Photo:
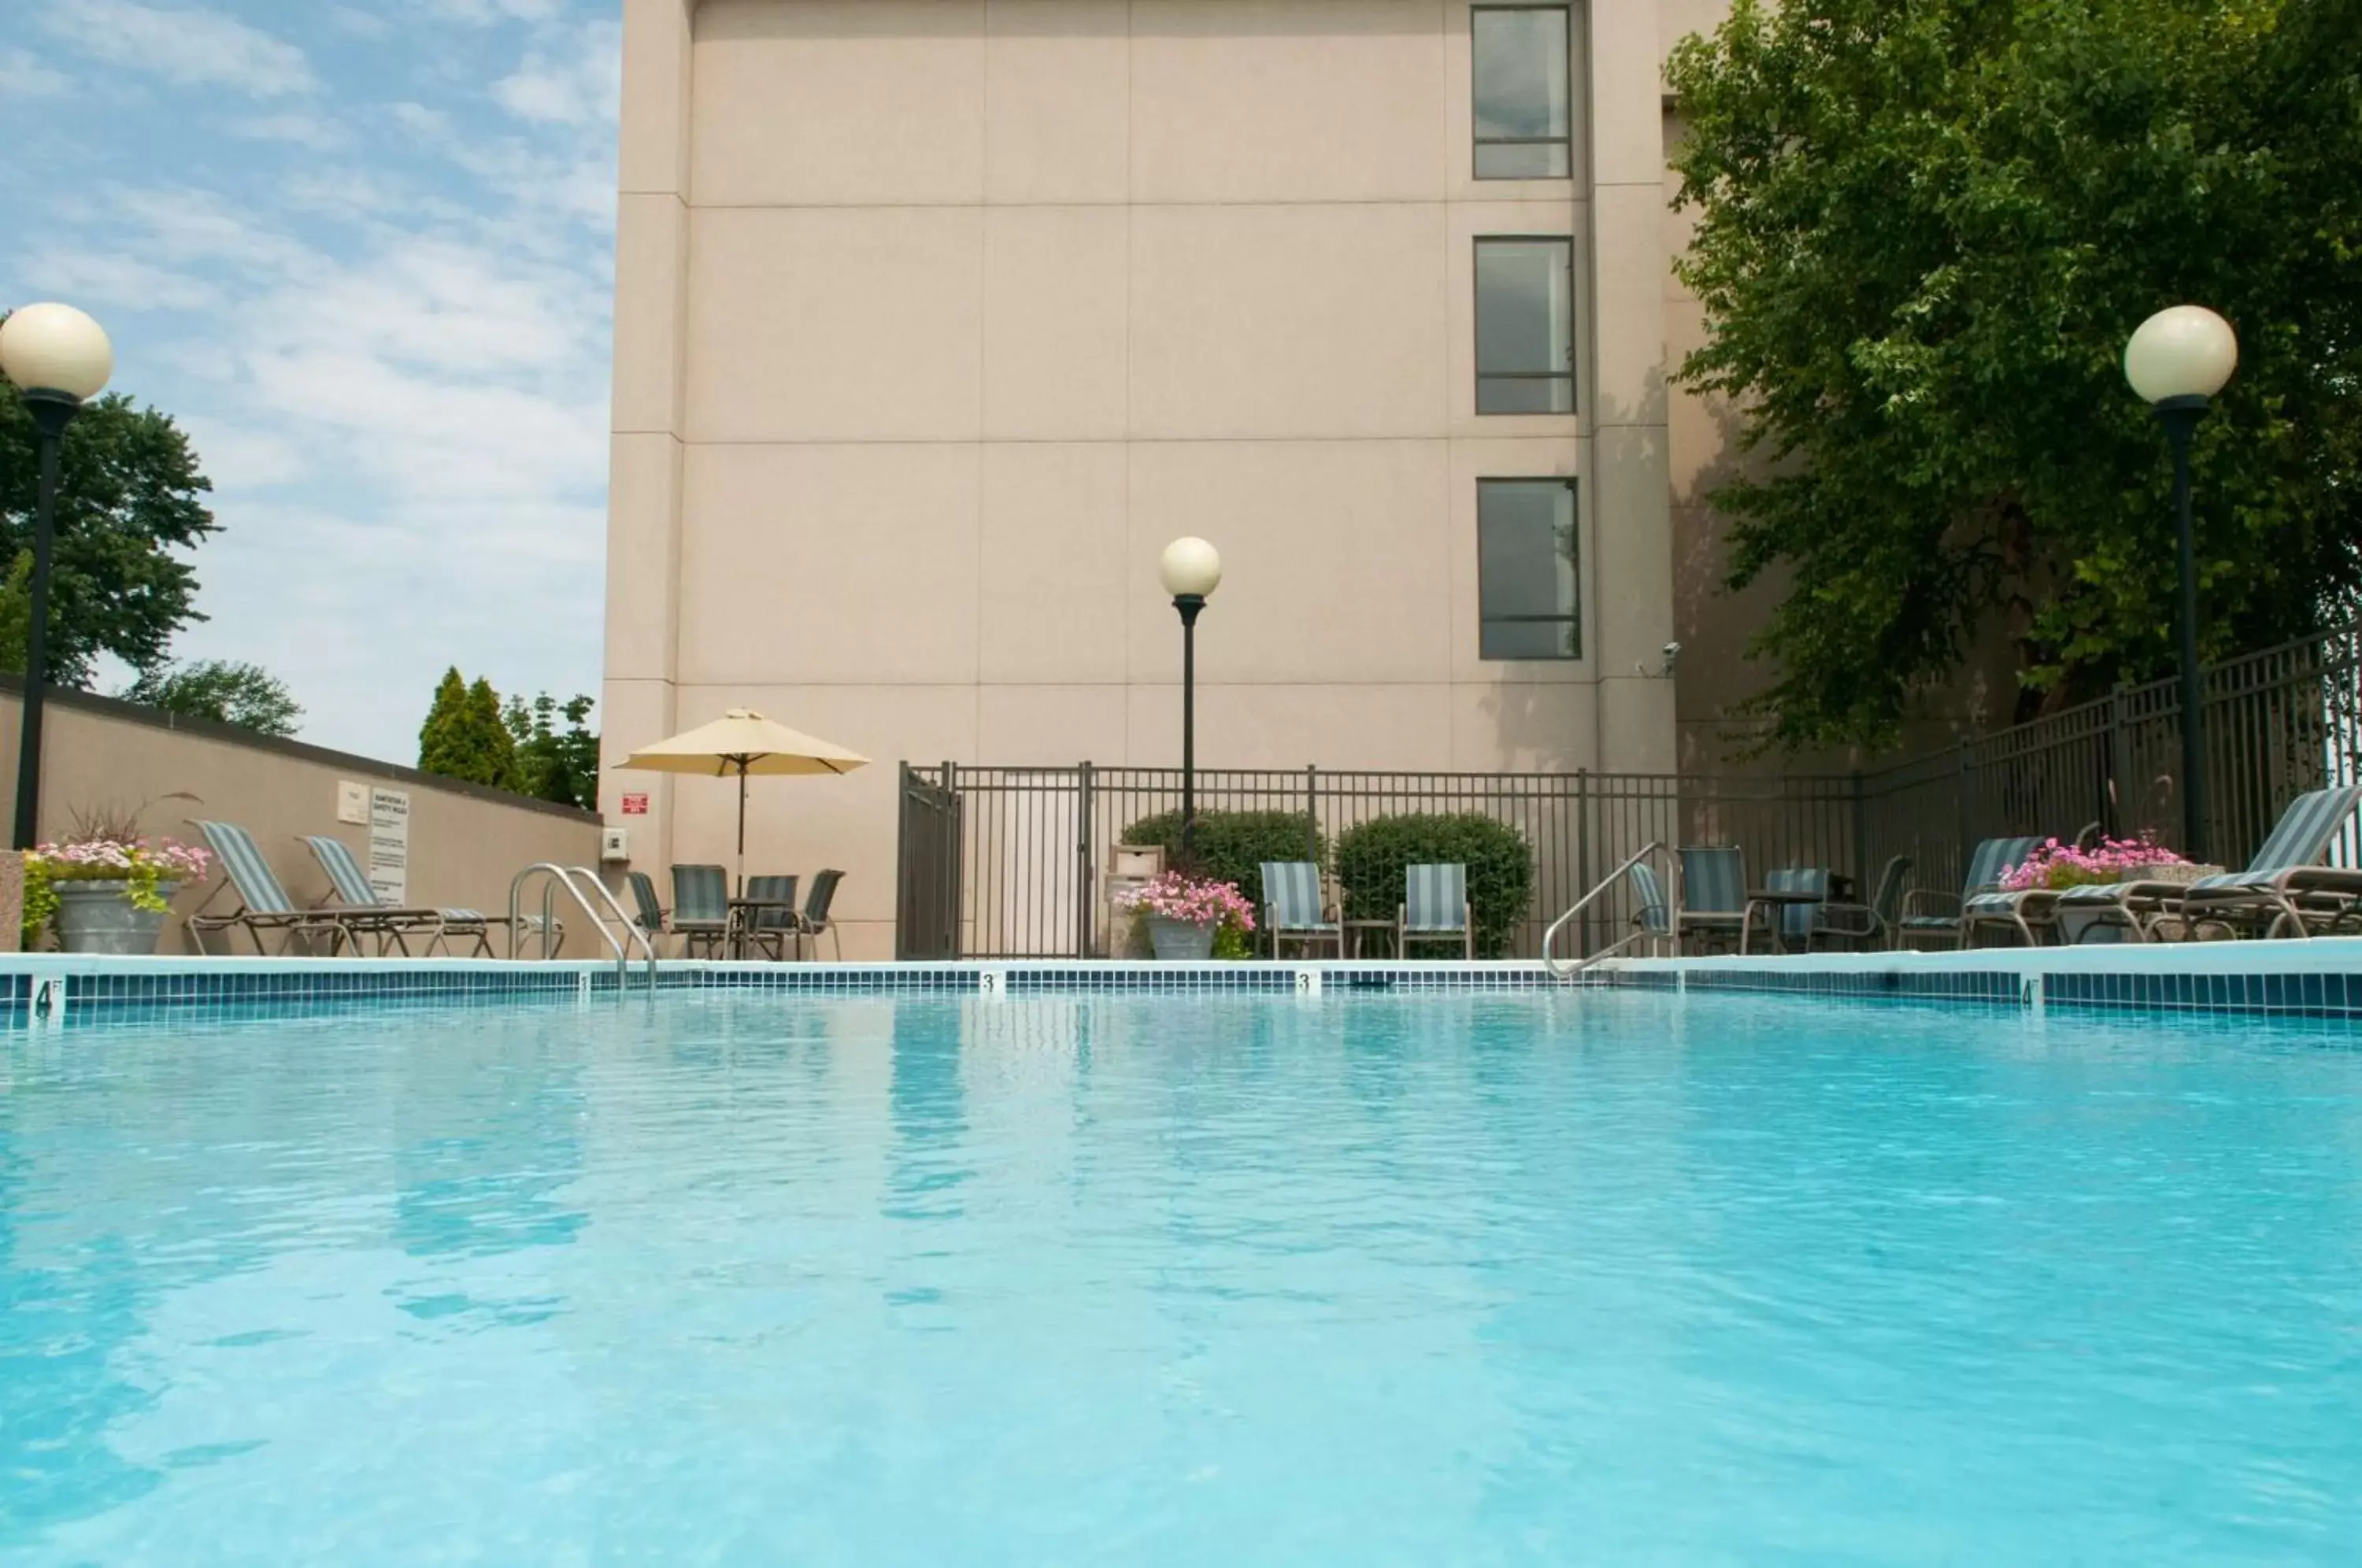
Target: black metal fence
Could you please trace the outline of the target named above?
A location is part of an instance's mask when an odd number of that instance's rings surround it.
[[[1495,774],[1199,769],[1196,788],[1200,812],[1280,811],[1301,814],[1328,844],[1363,821],[1403,814],[1477,812],[1514,828],[1532,850],[1535,893],[1514,949],[1534,955],[1548,922],[1649,842],[1738,844],[1753,876],[1778,866],[1825,866],[1869,888],[1890,856],[1911,857],[1916,885],[1957,890],[1970,845],[2001,834],[2156,832],[2169,845],[2180,837],[2178,697],[2170,681],[2120,689],[2107,698],[1903,763],[1851,774],[1788,776],[1541,773]],[[1108,953],[1118,928],[1105,900],[1110,852],[1132,823],[1179,808],[1177,767],[903,767],[898,951],[902,957],[1089,956]],[[2362,777],[2362,628],[2353,626],[2212,668],[2203,677],[2213,854],[2230,865],[2244,863],[2296,794]],[[1629,929],[1630,890],[1619,886],[1593,905],[1569,946],[1593,952]],[[2362,847],[2350,823],[2331,852],[2334,864],[2362,865]]]

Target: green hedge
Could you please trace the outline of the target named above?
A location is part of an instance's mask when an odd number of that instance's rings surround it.
[[[1192,842],[1198,875],[1235,883],[1256,911],[1259,923],[1264,907],[1261,863],[1304,861],[1309,849],[1324,864],[1328,846],[1317,837],[1308,814],[1281,811],[1228,812],[1199,811],[1196,817]],[[1139,819],[1125,828],[1121,841],[1128,845],[1163,845],[1168,867],[1179,866],[1180,814],[1176,810]]]
[[[1336,870],[1343,890],[1344,914],[1348,920],[1393,920],[1404,900],[1406,869],[1411,865],[1460,863],[1465,866],[1479,956],[1507,956],[1515,931],[1527,913],[1533,895],[1533,871],[1529,847],[1518,831],[1481,813],[1396,815],[1373,819],[1344,833],[1336,843]]]

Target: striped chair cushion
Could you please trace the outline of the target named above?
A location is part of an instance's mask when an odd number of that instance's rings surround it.
[[[1329,930],[1333,924],[1323,921],[1319,869],[1312,862],[1264,862],[1261,866],[1265,904],[1273,911],[1272,923],[1284,931]]]
[[[2269,886],[2283,873],[2270,870],[2246,870],[2224,873],[2198,878],[2188,885],[2192,891],[2207,891],[2246,889]]]
[[[1963,883],[1964,897],[1980,889],[1996,887],[2008,871],[2025,861],[2043,842],[2038,836],[1989,839],[1979,843],[1971,856]]]
[[[1903,920],[1900,924],[1908,929],[1949,931],[1957,927],[1958,922],[1951,917],[1934,915],[1915,915]]]
[[[2008,914],[2014,912],[2025,895],[2015,892],[1983,893],[1969,899],[1964,907],[1971,913],[1992,913]]]
[[[259,915],[289,915],[302,912],[279,882],[246,829],[226,823],[200,821],[195,823],[219,859],[248,912]]]
[[[1690,845],[1678,850],[1682,874],[1682,905],[1685,913],[1742,913],[1746,906],[1746,882],[1743,852],[1734,845]]]
[[[327,874],[339,900],[349,906],[367,907],[380,904],[381,900],[349,848],[340,840],[326,836],[306,836],[304,840]]]
[[[1627,869],[1636,904],[1634,924],[1655,934],[1670,934],[1672,929],[1669,907],[1654,867],[1645,862],[1636,862]]]
[[[728,916],[727,878],[723,867],[708,864],[675,865],[672,868],[675,924],[716,925],[725,922]]]
[[[1411,931],[1459,933],[1464,929],[1467,904],[1465,867],[1460,864],[1413,865],[1406,868],[1405,928]]]
[[[2061,891],[2059,896],[2061,903],[2092,904],[2119,902],[2125,889],[2121,886],[2114,884],[2085,884],[2069,888]]]
[[[1767,890],[1780,892],[1808,892],[1827,896],[1829,873],[1824,868],[1783,867],[1769,873],[1765,886]],[[1780,905],[1778,915],[1782,935],[1791,939],[1807,937],[1812,931],[1821,911],[1818,903]]]
[[[2278,872],[2319,863],[2332,836],[2362,807],[2362,785],[2316,790],[2301,796],[2287,808],[2277,826],[2247,865],[2248,872]]]

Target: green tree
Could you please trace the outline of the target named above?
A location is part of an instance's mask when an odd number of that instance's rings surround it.
[[[257,664],[206,659],[179,666],[161,665],[144,671],[122,694],[125,699],[180,714],[237,725],[270,736],[292,736],[304,712],[283,682]],[[0,620],[0,635],[5,635],[5,622]]]
[[[193,608],[198,580],[182,554],[219,530],[202,499],[211,489],[184,435],[168,415],[112,394],[89,404],[68,428],[62,442],[47,657],[49,679],[58,685],[88,686],[97,655],[109,653],[138,669],[161,662],[174,632],[203,616]],[[0,381],[0,558],[13,559],[32,547],[39,487],[38,436],[23,398],[14,387]]]
[[[5,580],[0,582],[0,670],[21,676],[28,663],[30,618],[30,581],[34,560],[32,550],[19,550]]]
[[[476,781],[505,789],[515,789],[517,778],[515,745],[503,719],[501,699],[487,679],[480,677],[469,687],[466,708],[468,733],[483,763],[483,772]]]
[[[588,717],[595,705],[591,698],[580,694],[561,704],[545,691],[529,705],[520,698],[511,698],[502,715],[513,743],[517,791],[539,799],[590,810],[596,806],[599,735],[588,727]]]
[[[418,767],[424,772],[502,788],[513,788],[515,776],[514,743],[502,718],[499,699],[488,680],[480,678],[470,686],[454,667],[441,679],[421,733]]]
[[[1740,0],[1718,32],[1678,46],[1667,69],[1688,133],[1672,160],[1697,229],[1676,271],[1705,304],[1712,336],[1680,369],[1682,382],[1734,399],[1753,470],[1711,496],[1730,521],[1733,586],[1770,576],[1786,593],[1752,646],[1776,677],[1756,704],[1780,744],[1879,743],[1977,646],[2004,636],[2015,650],[2021,717],[2169,668],[2175,569],[2166,447],[2152,417],[2123,383],[2119,355],[2134,326],[2161,306],[2192,301],[2221,311],[2242,336],[2242,364],[2196,441],[2203,644],[2210,657],[2300,635],[2351,610],[2362,575],[2362,6],[2320,0]]]

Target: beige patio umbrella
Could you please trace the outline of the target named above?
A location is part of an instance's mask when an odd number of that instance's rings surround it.
[[[790,729],[748,709],[731,709],[721,719],[636,751],[615,766],[620,769],[738,778],[737,875],[742,889],[747,777],[751,775],[844,774],[864,766],[870,760],[843,746]]]

